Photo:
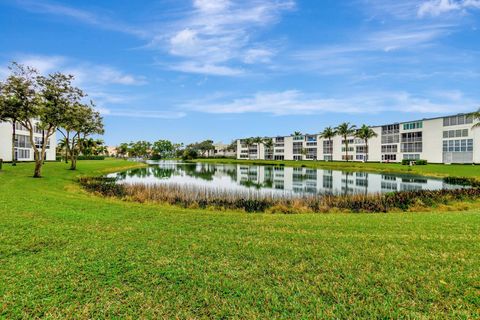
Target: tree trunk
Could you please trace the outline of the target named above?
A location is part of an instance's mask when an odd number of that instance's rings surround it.
[[[349,161],[348,156],[348,140],[347,142],[348,137],[346,136],[344,137],[345,141],[345,149],[346,159],[344,159],[348,162]]]
[[[72,155],[71,160],[70,170],[76,170],[76,168],[77,160],[75,156],[73,156]]]
[[[11,149],[12,155],[12,166],[16,166],[15,146],[15,145],[16,137],[15,139],[16,133],[16,129],[15,124],[16,126],[16,122],[14,119],[12,122],[12,151]]]
[[[368,162],[369,155],[368,144],[368,139],[365,139],[366,151],[366,157],[365,162]]]
[[[41,171],[43,163],[43,161],[42,156],[37,154],[36,156],[35,163],[35,168],[33,177],[36,178],[41,178]]]

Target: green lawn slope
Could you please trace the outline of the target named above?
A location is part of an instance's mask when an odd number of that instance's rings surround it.
[[[14,168],[6,164],[0,174],[0,318],[186,318],[240,318],[244,319],[291,318],[452,318],[472,319],[480,317],[480,215],[478,210],[442,213],[340,214],[275,215],[193,210],[149,204],[141,204],[101,198],[84,192],[75,182],[75,177],[123,169],[134,164],[119,160],[79,161],[79,172],[70,172],[64,163],[46,163],[43,179],[32,179],[33,164],[20,164]]]

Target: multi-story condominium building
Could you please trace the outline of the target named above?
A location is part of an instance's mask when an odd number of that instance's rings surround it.
[[[17,161],[34,161],[34,151],[31,145],[29,133],[28,129],[17,123],[16,125],[15,150],[15,156]],[[12,124],[9,122],[0,122],[0,158],[4,161],[12,161]],[[54,133],[47,142],[46,157],[46,161],[52,161],[56,159],[56,134]],[[37,147],[42,147],[42,132],[40,128],[35,128],[34,141]]]
[[[395,162],[400,162],[404,159],[417,160],[421,159],[433,163],[480,163],[480,128],[473,127],[476,122],[472,116],[465,114],[459,114],[451,116],[440,117],[371,127],[377,136],[368,140],[368,155],[366,145],[364,141],[353,136],[349,137],[347,144],[341,136],[336,136],[330,140],[321,138],[319,134],[312,134],[272,137],[272,147],[265,147],[265,143],[248,143],[247,139],[237,140],[237,159],[293,160],[307,160],[342,161],[346,160],[346,151],[348,147],[348,161]]]
[[[212,158],[219,157],[228,157],[235,158],[236,155],[235,151],[229,149],[229,145],[220,142],[214,144],[214,150],[207,152],[206,157]]]

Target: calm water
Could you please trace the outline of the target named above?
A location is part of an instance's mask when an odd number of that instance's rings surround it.
[[[196,163],[196,164],[168,161],[151,162],[149,167],[112,174],[108,177],[116,177],[120,183],[165,184],[185,185],[233,191],[256,191],[268,193],[311,194],[319,194],[330,193],[335,194],[382,193],[395,191],[416,190],[431,190],[461,188],[460,186],[446,184],[442,179],[428,178],[420,176],[392,174],[380,174],[360,172],[346,172],[331,170],[270,166],[209,164]]]

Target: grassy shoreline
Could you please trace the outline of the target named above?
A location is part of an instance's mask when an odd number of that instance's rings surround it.
[[[302,167],[321,169],[347,171],[360,171],[374,173],[389,173],[412,174],[433,177],[473,177],[480,181],[480,166],[476,165],[459,165],[429,164],[421,166],[406,166],[395,163],[378,163],[346,162],[302,161],[285,161],[263,160],[247,160],[227,159],[223,158],[221,159],[200,159],[194,160],[191,162],[208,163],[235,164],[256,165],[274,165],[279,166]]]
[[[46,163],[42,180],[31,178],[33,164],[20,164],[16,167],[5,166],[0,175],[0,318],[334,318],[478,318],[480,308],[478,271],[480,267],[480,211],[476,208],[461,212],[421,213],[303,215],[250,215],[233,211],[197,210],[151,204],[142,204],[98,197],[82,190],[75,180],[80,176],[92,176],[140,165],[111,159],[103,161],[80,161],[78,172],[71,172],[64,163]]]

